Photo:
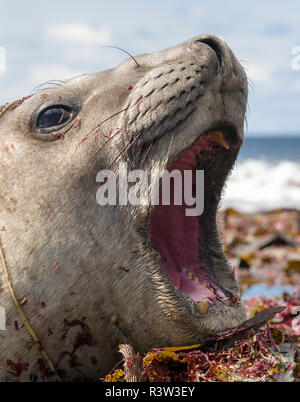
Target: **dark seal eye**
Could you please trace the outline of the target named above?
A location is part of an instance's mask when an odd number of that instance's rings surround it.
[[[65,106],[53,106],[41,112],[38,117],[37,122],[37,128],[42,130],[46,130],[55,129],[71,120],[72,116],[72,111],[69,107]]]

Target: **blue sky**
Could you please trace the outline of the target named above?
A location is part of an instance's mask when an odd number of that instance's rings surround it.
[[[253,85],[249,98],[248,130],[250,135],[261,133],[300,133],[300,55],[300,14],[300,2],[296,0],[279,1],[275,0],[246,0],[242,1],[234,0],[187,0],[113,0],[109,1],[95,0],[53,0],[46,2],[31,0],[16,0],[12,2],[0,0],[0,46],[6,49],[7,70],[0,72],[0,104],[26,95],[37,85],[51,79],[70,78],[79,74],[97,71],[115,66],[126,58],[124,54],[114,49],[104,48],[99,44],[108,44],[122,47],[133,54],[146,53],[161,50],[201,33],[213,33],[224,38],[247,70]]]

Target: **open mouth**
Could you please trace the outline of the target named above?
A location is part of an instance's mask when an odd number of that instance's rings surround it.
[[[200,313],[205,315],[210,305],[224,304],[228,306],[235,306],[239,300],[239,294],[232,291],[236,286],[235,278],[223,254],[221,244],[211,244],[211,239],[219,238],[216,222],[216,214],[223,186],[236,158],[239,147],[238,142],[233,143],[233,137],[224,131],[214,130],[203,135],[188,149],[184,151],[173,163],[169,169],[169,173],[175,169],[181,171],[192,170],[193,186],[193,197],[196,197],[196,170],[204,170],[204,212],[199,216],[187,216],[186,211],[188,207],[184,201],[181,206],[174,203],[175,181],[171,180],[170,195],[171,205],[155,205],[149,215],[148,224],[148,232],[153,249],[157,251],[160,257],[160,265],[167,275],[172,284],[182,293],[189,296],[193,301],[198,303]],[[223,265],[221,273],[215,269],[210,258],[212,253],[217,254]]]

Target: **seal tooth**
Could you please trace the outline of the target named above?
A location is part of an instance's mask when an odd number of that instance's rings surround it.
[[[182,273],[183,272],[186,272],[187,271],[186,268],[181,268]]]
[[[198,304],[198,306],[200,314],[206,314],[208,309],[208,304],[206,300],[201,300]]]
[[[218,131],[211,131],[207,136],[207,138],[215,142],[220,145],[224,148],[228,150],[230,149],[230,145],[228,143],[224,138],[224,136],[222,132]]]
[[[232,305],[234,306],[235,305],[240,301],[240,297],[241,297],[240,293],[235,294],[237,295],[231,295],[229,296],[229,300],[231,304]]]
[[[199,281],[198,277],[194,275],[192,278],[194,281]]]
[[[193,275],[192,273],[188,271],[186,274],[187,274],[187,276],[191,277],[192,279]]]
[[[215,293],[215,289],[210,285],[206,282],[205,281],[201,281],[200,284],[204,286],[213,293]]]

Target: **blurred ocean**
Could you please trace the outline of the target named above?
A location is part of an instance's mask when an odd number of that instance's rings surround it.
[[[227,182],[221,206],[223,208],[232,207],[247,212],[268,210],[276,208],[295,208],[300,209],[300,137],[267,137],[247,137],[240,153],[235,168]]]

